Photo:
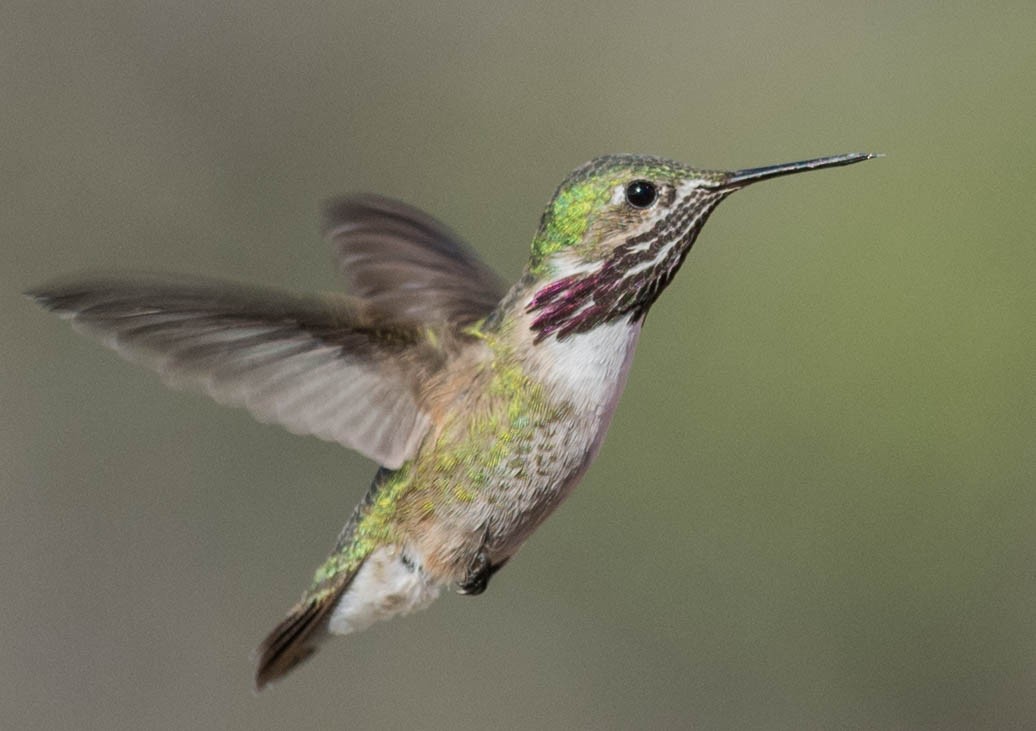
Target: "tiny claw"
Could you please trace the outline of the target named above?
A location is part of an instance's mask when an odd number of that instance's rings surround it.
[[[465,578],[458,585],[458,592],[463,595],[477,595],[483,593],[488,585],[489,579],[494,571],[485,552],[481,550],[476,553],[468,567]]]

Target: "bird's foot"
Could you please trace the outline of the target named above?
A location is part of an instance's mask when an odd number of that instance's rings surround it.
[[[465,595],[477,595],[483,593],[487,587],[490,578],[496,569],[491,565],[485,551],[481,550],[476,553],[468,567],[464,579],[458,582],[458,593]]]

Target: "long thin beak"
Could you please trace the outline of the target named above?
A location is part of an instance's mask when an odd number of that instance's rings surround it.
[[[759,181],[796,173],[831,167],[843,166],[882,156],[881,154],[863,153],[850,153],[802,161],[748,169],[731,172],[723,179],[717,182],[714,187],[719,189],[734,188],[739,188]]]

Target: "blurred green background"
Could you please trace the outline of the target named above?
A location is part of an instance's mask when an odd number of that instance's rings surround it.
[[[7,728],[1005,728],[1031,726],[1036,714],[1036,14],[1033,3],[610,3],[582,9],[550,3],[418,3],[124,2],[6,3],[0,13],[0,338],[0,726]],[[317,230],[317,202],[334,193],[372,189],[430,209],[468,238],[503,275],[517,278],[544,202],[570,168],[601,152],[653,152],[705,167],[745,167],[858,150],[888,153],[882,161],[760,184],[722,204],[648,322],[628,388],[601,456],[580,487],[479,599],[447,595],[428,611],[332,642],[311,662],[261,697],[252,695],[252,649],[297,597],[367,485],[375,465],[334,445],[296,437],[195,396],[175,393],[19,297],[23,289],[68,271],[119,268],[185,271],[316,290],[340,286]]]

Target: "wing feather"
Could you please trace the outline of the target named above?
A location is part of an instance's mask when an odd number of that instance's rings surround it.
[[[443,355],[426,339],[426,326],[372,319],[368,305],[342,296],[304,297],[272,289],[249,287],[204,279],[137,276],[91,278],[45,286],[28,294],[40,304],[71,320],[76,328],[98,338],[123,355],[158,371],[169,384],[205,392],[221,403],[246,407],[259,421],[278,423],[298,434],[310,434],[348,446],[393,469],[413,455],[430,422],[419,403],[421,380],[442,365]]]
[[[325,208],[325,235],[335,247],[340,270],[347,278],[350,294],[368,301],[379,310],[403,320],[464,326],[489,315],[508,290],[501,279],[450,229],[424,212],[396,200],[374,195],[356,195],[333,200]]]

